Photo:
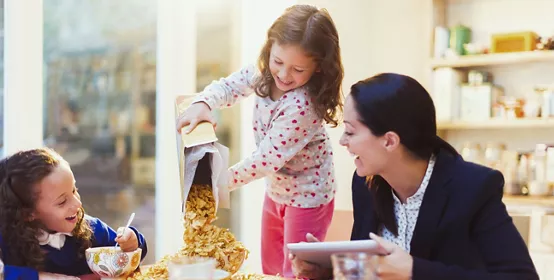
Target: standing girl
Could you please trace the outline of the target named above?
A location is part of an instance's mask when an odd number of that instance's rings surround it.
[[[140,247],[142,251],[141,260],[146,254],[147,248],[145,239],[133,226],[120,235],[99,219],[85,215],[75,183],[75,179],[69,165],[60,155],[49,149],[35,149],[17,153],[0,161],[0,257],[5,264],[4,275],[5,279],[79,279],[63,275],[78,276],[92,274],[85,260],[85,250],[90,247],[113,246],[118,243],[123,251],[133,251]]]
[[[215,124],[210,111],[214,108],[229,107],[255,92],[256,96],[253,119],[253,127],[257,149],[249,156],[229,169],[229,185],[231,190],[265,176],[267,184],[262,217],[262,265],[264,274],[292,275],[286,244],[305,240],[306,233],[311,232],[320,240],[324,239],[331,221],[334,208],[335,184],[332,147],[324,124],[338,125],[337,113],[342,110],[341,89],[343,74],[337,30],[328,12],[309,5],[296,5],[289,8],[273,24],[268,31],[267,40],[260,54],[257,67],[250,66],[212,83],[202,92],[178,120],[177,127],[179,132],[185,125],[188,133],[201,121],[209,121]]]

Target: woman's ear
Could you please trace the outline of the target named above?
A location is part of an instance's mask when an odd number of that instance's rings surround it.
[[[400,146],[400,138],[397,133],[389,131],[383,135],[384,146],[386,150],[391,151],[395,150],[396,148]]]

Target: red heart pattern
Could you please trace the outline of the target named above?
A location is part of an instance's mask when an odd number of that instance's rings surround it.
[[[267,191],[268,195],[277,203],[302,208],[316,207],[327,204],[334,196],[336,191],[331,146],[328,134],[325,129],[323,120],[316,114],[312,107],[313,100],[304,88],[299,88],[288,92],[275,101],[269,98],[255,97],[254,112],[252,122],[252,130],[257,150],[230,168],[230,187],[237,187],[267,176],[271,183]],[[258,70],[252,65],[214,83],[227,90],[219,92],[216,87],[209,88],[197,96],[193,102],[203,101],[211,108],[231,107],[241,100],[254,92],[252,86]]]

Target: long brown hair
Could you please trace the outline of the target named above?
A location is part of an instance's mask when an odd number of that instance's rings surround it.
[[[52,173],[55,168],[61,164],[67,164],[63,158],[53,150],[46,148],[42,148],[19,152],[13,155],[0,160],[0,230],[3,240],[8,246],[9,259],[4,259],[5,264],[29,267],[39,270],[43,268],[45,254],[39,244],[37,236],[42,227],[40,221],[31,219],[39,194],[36,187],[42,180]],[[74,238],[77,238],[81,245],[79,257],[84,257],[84,251],[91,246],[92,230],[84,218],[84,208],[79,210],[79,220],[72,233]]]
[[[260,77],[254,82],[254,88],[257,95],[261,97],[269,96],[274,80],[270,72],[269,65],[270,52],[274,43],[281,45],[298,45],[318,64],[318,70],[312,76],[307,84],[310,96],[313,100],[315,110],[320,117],[333,126],[337,126],[338,122],[337,114],[342,111],[343,102],[341,86],[344,74],[341,59],[338,34],[334,23],[327,10],[308,5],[295,5],[290,7],[272,24],[267,33],[267,39],[258,59],[258,67],[261,73]]]

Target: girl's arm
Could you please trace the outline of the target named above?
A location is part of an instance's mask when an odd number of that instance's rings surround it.
[[[94,247],[109,246],[115,246],[116,243],[115,240],[117,236],[117,232],[102,221],[100,219],[92,217],[88,217],[89,222],[93,231],[95,244],[93,245]],[[138,243],[138,247],[142,249],[141,256],[141,261],[146,256],[147,252],[147,243],[145,237],[134,227],[128,227],[134,232],[137,237]]]
[[[17,280],[22,279],[37,280],[39,279],[37,271],[33,269],[24,267],[20,267],[8,265],[7,264],[4,268],[4,279],[7,280]]]
[[[241,69],[241,70],[233,73],[227,77],[214,81],[209,85],[194,99],[193,103],[204,102],[213,110],[215,108],[231,107],[232,106],[242,99],[250,95],[253,91],[252,84],[256,78],[255,74],[257,70],[254,65],[250,65]]]
[[[286,95],[282,97],[292,99],[276,112],[277,116],[272,122],[265,135],[254,152],[249,156],[230,168],[230,190],[237,188],[250,182],[276,172],[280,169],[309,143],[322,125],[322,122],[310,105],[310,101],[306,94],[295,94],[294,97]]]
[[[30,280],[48,280],[52,279],[63,280],[78,280],[78,277],[42,272],[39,273],[37,270],[31,268],[18,266],[6,265],[2,262],[5,257],[3,253],[7,249],[3,242],[1,235],[0,237],[0,248],[3,250],[0,250],[0,273],[1,279],[8,280],[23,280],[21,279]]]

